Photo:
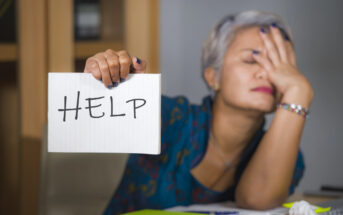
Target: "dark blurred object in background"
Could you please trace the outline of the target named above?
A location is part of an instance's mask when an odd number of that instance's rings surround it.
[[[96,40],[100,38],[101,30],[101,23],[100,4],[99,0],[74,0],[74,12],[75,40]]]
[[[0,3],[0,43],[7,42],[16,42],[16,30],[15,9],[15,0],[1,0]]]

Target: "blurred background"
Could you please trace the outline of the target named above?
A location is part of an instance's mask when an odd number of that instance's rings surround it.
[[[132,54],[148,61],[148,71],[152,73],[162,72],[162,91],[166,96],[185,95],[194,103],[199,103],[208,92],[201,78],[200,63],[202,44],[207,37],[213,25],[224,15],[252,9],[256,9],[273,12],[280,15],[291,27],[294,37],[299,69],[311,82],[315,91],[315,96],[311,110],[311,115],[306,124],[301,146],[305,157],[306,169],[304,177],[296,191],[298,193],[310,190],[319,190],[322,185],[330,185],[343,186],[343,142],[343,135],[341,123],[343,119],[342,107],[343,77],[343,44],[340,39],[343,34],[343,0],[306,0],[302,1],[288,0],[130,0],[0,0],[0,181],[0,214],[100,214],[114,191],[120,178],[127,156],[123,154],[51,154],[46,152],[47,92],[47,72],[82,72],[86,58],[98,52],[110,48],[115,50],[126,49]],[[269,126],[272,115],[267,117]]]

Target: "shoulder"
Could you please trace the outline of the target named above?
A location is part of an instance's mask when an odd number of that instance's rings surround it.
[[[189,113],[190,108],[190,104],[188,99],[187,98],[183,96],[179,96],[173,97],[162,96],[161,101],[161,109],[163,126],[165,126],[173,124],[179,122],[183,122],[187,117]]]
[[[204,138],[203,130],[208,127],[207,125],[209,121],[209,114],[211,110],[208,103],[206,106],[204,100],[201,105],[196,104],[192,104],[187,98],[183,96],[179,96],[173,97],[162,96],[162,124],[161,128],[162,134],[162,151],[168,148],[170,153],[170,150],[177,152],[181,151],[185,148],[189,148],[188,145],[194,142],[198,142]]]
[[[167,128],[171,126],[176,126],[180,124],[183,128],[187,124],[193,122],[196,124],[188,126],[190,129],[200,123],[207,123],[211,117],[212,99],[208,96],[204,97],[202,104],[193,104],[184,96],[178,96],[174,97],[162,96],[161,102],[162,106],[161,108],[162,120],[162,133]]]
[[[211,111],[212,101],[210,97],[211,96],[207,96],[202,100],[202,104],[198,105],[199,104],[193,104],[184,96],[180,96],[170,97],[162,95],[161,103],[162,105],[162,114],[173,114],[179,117],[181,117],[180,113],[181,114],[197,113],[205,113],[207,114]]]
[[[161,101],[162,105],[162,110],[165,111],[172,110],[176,108],[182,108],[180,109],[188,108],[190,105],[190,103],[188,99],[184,96],[180,96],[170,97],[162,95]]]

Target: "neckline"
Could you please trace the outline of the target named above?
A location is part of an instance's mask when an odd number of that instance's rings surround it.
[[[261,133],[264,131],[265,119],[260,127],[256,132],[251,140],[251,141],[245,148],[241,154],[241,158],[236,166],[236,171],[234,177],[234,183],[226,189],[222,191],[218,191],[210,188],[204,185],[200,182],[198,180],[190,171],[198,165],[199,165],[202,160],[203,160],[205,155],[207,151],[207,148],[209,144],[210,133],[210,129],[209,128],[205,130],[205,138],[203,139],[207,140],[202,144],[204,149],[201,152],[199,159],[197,159],[196,163],[190,166],[188,173],[194,182],[205,191],[210,192],[217,195],[223,194],[227,192],[231,189],[236,186],[237,182],[237,175],[239,171],[237,170],[241,168],[241,164],[247,159],[247,157],[251,151],[257,143],[257,138],[260,137]],[[209,116],[208,120],[210,121],[212,117],[211,112],[211,107],[209,110]],[[200,139],[200,134],[199,137],[199,142],[201,142]]]
[[[207,187],[197,180],[197,177],[196,179],[190,171],[189,172],[189,173],[192,179],[196,184],[199,188],[200,187],[207,192],[209,192],[215,195],[219,195],[224,193],[228,191],[231,188],[233,187],[231,186],[225,190],[223,191],[219,191],[212,189],[208,187]]]
[[[213,101],[211,97],[210,96],[206,96],[203,100],[202,106],[201,109],[203,110],[207,110],[204,112],[208,115],[206,124],[207,126],[204,132],[204,138],[205,142],[201,141],[201,135],[198,136],[198,141],[201,145],[201,148],[203,148],[203,150],[201,150],[201,154],[197,155],[200,156],[197,160],[193,165],[191,163],[189,170],[187,171],[193,181],[194,182],[195,182],[197,186],[201,188],[207,192],[209,192],[215,195],[224,194],[228,189],[232,188],[230,187],[223,191],[218,191],[205,186],[200,182],[198,180],[191,172],[191,170],[201,163],[200,162],[204,159],[205,154],[206,154],[209,142],[210,134],[210,123],[212,119],[212,109]]]
[[[214,190],[206,186],[199,182],[197,178],[195,178],[191,172],[191,170],[197,166],[203,160],[206,153],[209,142],[210,134],[210,123],[212,119],[212,112],[213,100],[210,96],[206,96],[203,100],[201,110],[205,112],[207,116],[207,120],[206,124],[207,126],[204,132],[204,139],[202,139],[206,142],[201,141],[202,135],[198,135],[198,141],[201,145],[200,147],[204,150],[201,150],[201,154],[196,155],[195,157],[199,156],[199,157],[194,164],[190,164],[188,171],[187,171],[193,181],[200,187],[204,190],[218,195],[221,194],[228,192],[231,189],[236,186],[237,182],[237,175],[242,167],[242,165],[247,158],[251,151],[257,143],[258,142],[257,138],[263,133],[264,129],[265,121],[265,117],[261,126],[256,132],[251,140],[251,142],[246,146],[241,155],[241,157],[236,167],[236,171],[234,177],[234,183],[226,189],[222,191],[220,191]]]

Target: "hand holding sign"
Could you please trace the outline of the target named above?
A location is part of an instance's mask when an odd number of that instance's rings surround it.
[[[86,64],[84,71],[86,73],[90,73],[98,80],[102,80],[105,86],[109,88],[116,86],[121,82],[127,79],[129,73],[146,73],[146,62],[141,60],[136,57],[131,58],[126,50],[116,52],[110,49],[106,50],[108,51],[98,53],[95,55],[87,59]]]
[[[146,64],[137,58],[128,58],[127,51],[117,52],[109,50],[104,53],[100,53],[88,59],[84,74],[70,73],[49,73],[48,114],[48,152],[92,152],[137,153],[156,154],[160,153],[161,107],[161,97],[160,74],[128,74],[129,68],[128,62],[132,64],[132,70],[137,73],[145,73]],[[114,88],[106,88],[93,77],[103,81],[106,86],[116,81],[120,78],[130,79]]]

